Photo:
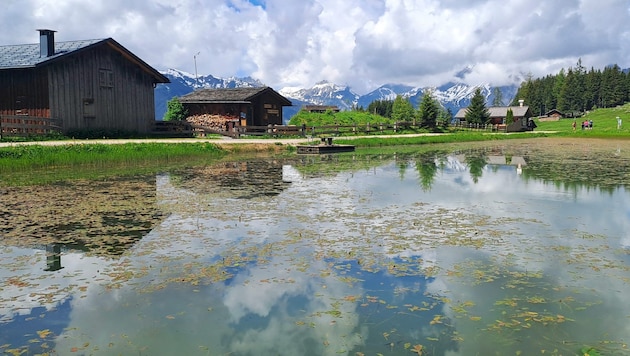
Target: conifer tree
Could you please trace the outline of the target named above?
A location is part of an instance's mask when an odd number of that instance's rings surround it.
[[[405,98],[400,95],[398,95],[394,101],[392,107],[392,119],[398,122],[403,121],[411,121],[414,117],[414,109],[408,98]]]
[[[503,95],[501,90],[499,87],[495,87],[493,90],[493,94],[494,96],[492,104],[492,106],[497,107],[503,106],[504,105],[503,100]]]
[[[485,99],[481,92],[481,88],[477,88],[471,100],[470,106],[466,110],[465,118],[468,123],[483,124],[487,122],[490,118],[490,114],[487,108],[486,109]]]
[[[432,92],[428,91],[423,95],[420,105],[418,114],[420,122],[421,127],[431,128],[435,128],[437,125],[437,120],[439,113],[439,105],[433,97]]]
[[[508,125],[514,122],[514,116],[513,112],[511,108],[508,108],[505,119],[505,124]]]

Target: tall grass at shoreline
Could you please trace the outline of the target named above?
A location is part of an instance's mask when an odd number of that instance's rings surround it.
[[[193,157],[197,156],[212,157],[221,157],[227,153],[215,145],[208,143],[183,143],[179,144],[155,143],[129,143],[127,144],[73,144],[56,146],[28,145],[0,148],[0,170],[33,169],[47,167],[87,165],[118,164],[137,164],[141,162],[167,160],[179,157]]]
[[[376,136],[372,137],[349,139],[344,140],[343,136],[335,139],[335,143],[344,144],[351,144],[360,147],[395,146],[408,145],[433,144],[470,142],[481,141],[488,141],[525,138],[546,137],[552,135],[544,132],[536,133],[538,132],[515,133],[509,134],[499,133],[477,132],[470,132],[461,132],[444,134],[420,136],[409,136],[401,135],[397,137],[380,137]]]

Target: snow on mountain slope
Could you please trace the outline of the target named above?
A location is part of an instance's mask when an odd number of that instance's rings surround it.
[[[460,108],[468,106],[476,88],[480,87],[489,104],[493,101],[493,88],[488,84],[472,86],[461,83],[448,83],[439,87],[427,88],[415,87],[398,84],[386,84],[365,95],[359,95],[352,91],[350,87],[336,84],[325,81],[320,81],[310,88],[298,88],[294,87],[274,88],[279,93],[292,101],[293,107],[284,107],[283,118],[286,123],[304,105],[330,105],[337,106],[342,110],[349,110],[354,107],[366,107],[375,100],[393,100],[399,95],[408,98],[416,108],[419,104],[421,99],[425,92],[430,91],[440,104],[455,114]],[[195,77],[195,75],[174,69],[162,72],[172,83],[158,85],[155,92],[156,118],[161,119],[166,111],[166,104],[171,98],[187,94],[198,88],[219,88],[256,87],[265,86],[262,82],[250,77],[240,78],[235,77],[225,78],[217,78],[211,75]],[[517,90],[517,86],[505,86],[500,88],[506,105],[511,101]]]

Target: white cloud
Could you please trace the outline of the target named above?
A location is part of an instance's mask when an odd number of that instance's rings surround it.
[[[99,0],[88,2],[77,0],[5,0],[0,20],[10,31],[0,32],[0,44],[33,43],[37,41],[36,28],[50,28],[58,31],[57,40],[112,37],[157,69],[174,68],[194,72],[193,56],[198,52],[197,63],[199,73],[225,77],[250,75],[278,89],[287,86],[310,86],[323,79],[351,86],[360,93],[382,84],[394,82],[421,86],[440,85],[452,79],[454,74],[470,64],[477,68],[465,79],[471,83],[490,82],[498,85],[515,81],[524,73],[543,76],[574,65],[580,57],[585,66],[599,68],[615,62],[625,69],[630,53],[629,37],[630,10],[625,0],[578,0],[534,3],[523,0],[438,1],[434,0],[352,0],[348,1],[316,0],[295,1],[283,0],[252,1],[238,0]]]

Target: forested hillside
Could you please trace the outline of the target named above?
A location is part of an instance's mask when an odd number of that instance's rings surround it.
[[[552,109],[556,109],[566,114],[579,113],[597,108],[614,107],[630,101],[630,75],[628,71],[624,71],[616,64],[600,70],[592,68],[588,70],[583,66],[580,59],[575,66],[566,70],[562,69],[558,74],[536,79],[529,77],[520,87],[511,105],[518,105],[518,99],[524,99],[526,104],[530,107],[534,115],[543,115]]]

